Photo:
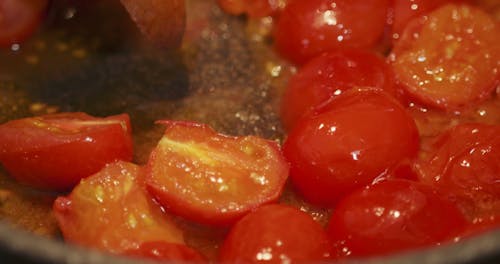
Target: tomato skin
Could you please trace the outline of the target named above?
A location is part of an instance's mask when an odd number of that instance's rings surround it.
[[[130,121],[128,114],[115,115],[103,118],[93,117],[83,113],[60,113],[56,114],[25,118],[11,121],[0,125],[0,161],[12,177],[24,184],[44,190],[63,191],[68,190],[77,184],[81,179],[99,171],[105,164],[118,160],[131,161],[133,152]]]
[[[394,49],[389,57],[398,82],[412,98],[423,104],[445,110],[459,110],[464,107],[490,98],[493,91],[500,81],[500,28],[491,16],[481,10],[471,6],[465,5],[448,4],[437,9],[430,13],[423,19],[417,18],[409,22],[399,41],[395,43]]]
[[[129,250],[138,250],[143,243],[159,241],[169,243],[184,244],[183,232],[176,225],[151,198],[145,189],[144,178],[142,168],[132,163],[120,161],[107,165],[99,172],[81,181],[68,196],[61,196],[56,199],[53,206],[53,211],[65,240],[79,245],[93,248],[117,254],[123,254]]]
[[[415,165],[420,181],[434,185],[443,189],[456,200],[471,222],[476,223],[487,221],[491,218],[500,217],[500,126],[474,123],[464,123],[456,126],[445,132],[438,138],[430,151],[427,158],[419,160]]]
[[[253,136],[237,137],[231,137],[219,134],[206,125],[188,122],[172,121],[159,121],[167,126],[165,133],[150,157],[147,167],[147,184],[149,192],[166,208],[176,214],[195,222],[212,225],[228,225],[232,224],[251,210],[263,204],[270,203],[276,201],[280,195],[288,176],[288,166],[276,143]]]
[[[0,47],[7,47],[15,43],[18,43],[23,41],[34,33],[41,21],[48,5],[48,0],[0,0]]]
[[[248,214],[234,225],[225,240],[220,251],[220,261],[224,263],[283,263],[288,261],[292,262],[317,262],[326,261],[330,255],[331,246],[325,231],[320,224],[314,221],[311,216],[295,208],[282,204],[264,205]]]
[[[328,225],[328,232],[337,252],[337,257],[364,257],[382,255],[436,245],[442,242],[449,241],[464,230],[466,222],[464,217],[451,201],[442,196],[437,190],[429,185],[407,180],[387,180],[361,189],[354,192],[343,199],[336,208]]]
[[[370,48],[374,47],[383,34],[389,0],[309,0],[311,1],[291,1],[284,9],[277,23],[274,37],[277,51],[284,57],[297,64],[303,64],[308,60],[324,52],[347,48]]]
[[[414,120],[398,102],[384,91],[376,89],[368,90],[352,89],[335,98],[300,120],[290,132],[284,144],[283,151],[285,156],[291,164],[290,175],[293,184],[299,192],[311,203],[328,206],[334,205],[340,198],[357,188],[371,183],[378,177],[384,176],[400,163],[415,158],[419,145],[419,136]]]
[[[396,97],[397,93],[394,84],[394,77],[391,69],[387,63],[381,57],[374,53],[360,50],[345,50],[341,51],[324,53],[312,59],[300,68],[296,75],[293,76],[289,82],[282,100],[281,111],[281,119],[284,126],[289,131],[300,117],[306,114],[325,101],[339,95],[344,91],[356,87],[370,87],[383,89]]]
[[[151,242],[147,242],[140,244],[137,249],[128,250],[123,254],[131,257],[140,258],[145,258],[154,260],[159,261],[166,261],[198,263],[207,263],[206,259],[195,250],[183,244],[178,244],[161,241],[155,241]]]

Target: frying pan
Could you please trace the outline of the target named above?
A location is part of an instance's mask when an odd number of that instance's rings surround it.
[[[264,44],[266,40],[256,41],[246,32],[248,28],[242,18],[227,16],[218,9],[213,1],[188,0],[188,27],[182,52],[158,50],[142,41],[139,33],[118,1],[81,1],[61,0],[52,2],[52,7],[40,31],[16,51],[8,50],[0,51],[0,123],[13,119],[55,111],[83,111],[99,117],[126,112],[130,114],[133,123],[136,163],[144,163],[150,151],[161,135],[162,129],[152,124],[159,119],[184,119],[207,123],[219,131],[234,135],[257,135],[271,139],[283,139],[276,108],[281,80],[267,73],[267,57],[272,55]],[[32,218],[42,210],[49,210],[54,194],[40,193],[21,186],[9,179],[4,171],[0,171],[0,189],[9,189],[23,204],[19,214],[0,212],[0,262],[8,263],[138,263],[133,260],[105,254],[65,243],[56,235],[47,236],[51,231],[42,220]],[[449,245],[381,258],[345,261],[354,263],[500,263],[500,230]]]

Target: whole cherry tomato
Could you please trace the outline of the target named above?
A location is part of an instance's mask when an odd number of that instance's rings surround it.
[[[276,201],[281,193],[289,173],[288,166],[276,143],[253,136],[239,137],[231,137],[219,134],[206,125],[186,122],[166,121],[160,121],[168,126],[163,136],[150,157],[147,167],[147,181],[148,189],[161,205],[173,212],[190,220],[206,224],[219,225],[230,225],[247,213],[260,205]]]
[[[472,222],[487,222],[489,218],[500,217],[500,126],[474,123],[466,123],[458,125],[443,133],[437,140],[428,154],[427,158],[418,161],[415,166],[421,181],[435,185],[442,188],[456,199],[461,207]]]
[[[283,263],[306,262],[317,262],[326,261],[330,255],[330,243],[325,231],[319,223],[315,222],[311,216],[295,208],[289,206],[278,204],[266,205],[255,210],[244,217],[233,226],[223,244],[220,251],[220,261],[224,263]]]
[[[43,17],[49,2],[46,0],[0,0],[0,47],[4,46],[8,46],[22,41],[33,34],[33,33],[38,27]]]
[[[166,215],[161,207],[153,201],[145,189],[144,176],[139,166],[126,162],[121,161],[109,164],[98,173],[81,181],[67,197],[58,197],[54,203],[53,210],[65,240],[80,245],[118,254],[128,254],[127,251],[136,251],[144,247],[144,243],[160,241],[167,243],[184,244],[183,232],[177,226],[173,220]]]
[[[401,162],[414,158],[419,146],[419,136],[414,120],[395,99],[380,89],[352,89],[335,98],[300,120],[290,132],[284,144],[284,155],[291,164],[290,175],[293,184],[299,192],[310,202],[322,205],[333,205],[343,196],[357,188],[371,183],[376,179],[387,174]]]
[[[23,183],[34,187],[48,190],[65,191],[75,186],[80,180],[97,172],[105,165],[116,160],[131,161],[133,152],[130,120],[128,115],[124,114],[102,118],[93,117],[83,113],[60,113],[14,120],[0,125],[0,161],[12,177]]]
[[[427,15],[425,19],[417,18],[409,22],[400,40],[396,42],[392,53],[390,57],[397,80],[412,97],[427,105],[449,110],[459,110],[463,107],[491,97],[492,92],[500,81],[500,28],[491,16],[481,10],[471,6],[448,4],[437,9]]]
[[[298,119],[322,103],[333,97],[340,95],[343,91],[357,87],[370,87],[383,89],[396,96],[397,94],[394,84],[394,79],[392,71],[388,64],[381,57],[374,53],[360,50],[346,50],[342,51],[324,53],[312,59],[298,70],[296,75],[291,78],[288,84],[282,100],[281,111],[281,119],[286,129],[290,130]]]
[[[337,257],[362,257],[386,254],[435,245],[450,240],[461,233],[466,225],[465,218],[452,202],[439,193],[437,189],[417,182],[405,180],[387,180],[365,188],[360,189],[349,195],[339,203],[332,215],[328,228],[329,235],[335,245]]]
[[[275,32],[275,44],[278,52],[284,57],[295,63],[302,64],[308,60],[326,51],[348,48],[373,48],[383,35],[386,19],[386,15],[389,4],[389,0],[309,0],[307,1],[291,1],[284,9],[276,25]]]

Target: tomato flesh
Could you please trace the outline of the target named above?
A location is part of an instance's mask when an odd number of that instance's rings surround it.
[[[329,235],[335,245],[336,257],[364,257],[378,255],[386,255],[390,253],[430,246],[449,240],[462,232],[466,224],[464,217],[452,202],[443,197],[437,190],[421,183],[405,180],[388,180],[359,190],[348,196],[339,203],[333,214],[328,227]]]
[[[4,46],[6,47],[24,40],[33,34],[33,33],[38,27],[45,12],[48,5],[48,0],[2,0],[0,3],[0,47]]]
[[[0,125],[0,161],[13,178],[27,185],[46,190],[63,191],[68,190],[76,185],[80,180],[97,172],[106,164],[118,160],[131,161],[133,150],[129,116],[125,114],[101,118],[93,117],[83,113],[62,113],[14,120]]]
[[[298,70],[296,75],[291,78],[289,82],[282,100],[281,111],[281,119],[286,129],[290,130],[300,117],[306,114],[322,103],[333,97],[340,95],[343,91],[357,87],[370,87],[383,89],[392,94],[397,95],[394,85],[394,79],[392,71],[386,62],[380,57],[374,53],[360,50],[347,50],[343,51],[325,53],[312,59]]]
[[[123,254],[131,257],[140,258],[150,259],[158,261],[190,262],[191,263],[205,263],[206,259],[202,256],[195,250],[185,245],[181,244],[170,243],[161,241],[155,241],[151,242],[147,242],[140,244],[137,249],[128,250]]]
[[[161,241],[171,243],[184,244],[183,232],[176,225],[151,198],[145,189],[144,178],[140,167],[134,164],[120,161],[108,165],[96,174],[81,181],[67,197],[58,197],[54,203],[53,210],[65,240],[76,244],[106,251],[112,253],[121,254],[129,250],[137,250],[144,243],[148,242]]]
[[[330,255],[330,243],[325,231],[320,224],[314,221],[311,216],[295,208],[289,206],[276,204],[263,206],[250,213],[235,224],[226,238],[221,248],[220,255],[220,261],[224,263],[267,263],[314,262],[326,261]]]
[[[384,31],[388,1],[383,0],[310,0],[308,1],[291,1],[284,9],[276,25],[275,34],[275,44],[278,52],[284,57],[298,64],[302,64],[314,57],[326,51],[348,48],[371,48],[375,46],[381,37]]]
[[[489,218],[500,217],[500,126],[471,123],[465,123],[454,127],[442,134],[438,139],[428,154],[428,158],[421,160],[415,164],[421,181],[435,185],[444,189],[456,198],[471,222],[479,222],[488,221]]]
[[[292,182],[298,191],[310,202],[322,205],[333,205],[344,195],[361,186],[368,185],[378,177],[384,176],[393,168],[403,161],[410,160],[416,155],[419,145],[419,136],[414,120],[396,100],[381,90],[362,90],[354,89],[346,92],[330,101],[320,108],[300,120],[290,132],[284,144],[283,150],[285,156],[291,164],[290,175]]]
[[[465,5],[455,5],[449,4],[435,10],[427,15],[427,19],[415,19],[409,23],[400,40],[396,44],[390,57],[396,77],[399,82],[413,98],[427,105],[447,110],[456,110],[491,97],[492,92],[500,81],[500,29],[492,17],[479,9]]]
[[[251,210],[265,203],[276,201],[281,193],[288,175],[288,167],[276,143],[253,136],[239,137],[229,137],[217,133],[206,125],[184,122],[164,121],[168,128],[148,161],[148,189],[158,200],[162,205],[173,212],[190,220],[207,224],[220,225],[225,225],[233,223]]]

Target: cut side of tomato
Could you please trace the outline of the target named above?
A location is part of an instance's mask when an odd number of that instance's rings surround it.
[[[184,244],[183,232],[176,225],[163,211],[161,207],[153,201],[145,189],[144,178],[140,167],[131,163],[120,161],[108,165],[96,174],[81,181],[67,197],[58,197],[54,203],[53,210],[65,240],[76,244],[106,251],[112,253],[121,254],[130,250],[138,250],[142,247],[143,243],[160,241],[167,243]]]
[[[74,187],[80,180],[97,172],[106,164],[118,160],[131,161],[133,152],[130,120],[128,115],[124,114],[102,118],[93,117],[83,113],[61,113],[34,117],[10,121],[0,125],[0,161],[12,177],[24,184],[45,190],[64,191]]]
[[[281,117],[283,124],[287,130],[290,130],[298,119],[329,99],[339,95],[343,92],[350,89],[358,87],[369,87],[382,89],[395,96],[397,95],[394,83],[394,77],[391,69],[381,56],[371,52],[360,50],[346,50],[342,51],[324,53],[312,59],[307,63],[301,67],[297,74],[292,77],[288,83],[285,93],[282,100],[281,111]]]
[[[196,222],[215,225],[227,225],[233,223],[251,210],[263,204],[276,201],[280,195],[288,176],[288,165],[284,159],[276,143],[253,136],[239,137],[231,137],[219,134],[206,125],[186,122],[166,121],[159,122],[168,125],[165,133],[148,161],[148,174],[147,179],[148,189],[161,205],[176,214]]]
[[[437,9],[427,15],[425,19],[415,19],[410,22],[403,33],[400,40],[396,42],[392,54],[388,57],[392,63],[396,78],[399,82],[413,98],[426,105],[448,110],[458,110],[463,107],[490,98],[500,79],[500,28],[491,16],[481,10],[471,6],[449,4]]]
[[[157,261],[171,261],[175,262],[198,263],[204,263],[208,261],[195,250],[183,244],[178,244],[161,241],[154,241],[152,242],[147,242],[140,244],[138,248],[136,249],[127,250],[124,255],[136,258],[156,260]]]
[[[327,261],[330,256],[331,245],[325,231],[321,225],[313,220],[311,216],[295,208],[286,205],[276,204],[263,206],[248,214],[234,225],[223,244],[220,251],[220,261],[223,263],[284,263],[307,262],[322,262]]]
[[[418,161],[415,166],[421,181],[434,185],[443,189],[455,198],[463,211],[474,224],[486,221],[490,218],[500,217],[500,126],[472,123],[465,123],[454,127],[442,134],[433,145],[428,158]]]
[[[299,192],[310,202],[321,205],[328,206],[334,205],[340,198],[358,188],[372,183],[375,179],[386,176],[402,162],[413,159],[416,155],[419,145],[419,136],[414,120],[395,99],[380,89],[352,89],[336,97],[300,120],[290,132],[283,146],[284,155],[291,164],[290,175],[293,184]]]
[[[329,223],[328,230],[336,252],[336,257],[358,257],[379,256],[411,249],[415,249],[437,245],[442,242],[449,241],[462,232],[466,225],[465,218],[452,202],[448,200],[435,189],[430,186],[421,183],[405,180],[388,180],[359,190],[349,195],[338,204]]]
[[[24,40],[33,34],[38,27],[46,11],[48,4],[48,0],[0,0],[0,47],[6,47]]]

